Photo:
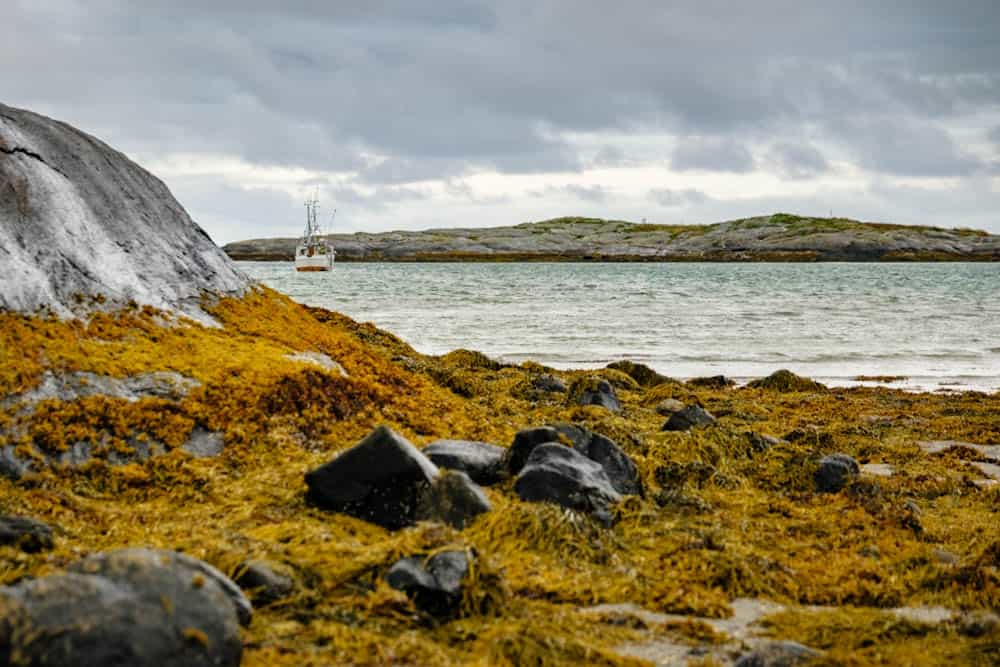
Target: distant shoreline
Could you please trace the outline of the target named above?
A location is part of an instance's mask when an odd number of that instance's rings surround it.
[[[977,230],[867,223],[838,218],[808,218],[784,213],[708,225],[662,225],[587,218],[565,218],[494,228],[461,228],[326,235],[337,251],[337,262],[603,262],[641,263],[662,262],[969,262],[1000,262],[1000,236]],[[297,241],[294,237],[236,241],[222,248],[234,260],[261,261],[293,261]]]

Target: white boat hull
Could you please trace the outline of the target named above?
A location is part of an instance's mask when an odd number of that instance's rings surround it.
[[[296,255],[295,264],[296,271],[303,271],[307,272],[316,271],[328,271],[332,270],[335,255],[331,254],[317,254],[309,256]]]

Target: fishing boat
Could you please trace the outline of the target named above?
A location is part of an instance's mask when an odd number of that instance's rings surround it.
[[[295,271],[332,271],[336,252],[327,239],[321,237],[318,216],[319,203],[317,197],[305,201],[307,216],[307,223],[305,231],[296,248],[295,255]]]

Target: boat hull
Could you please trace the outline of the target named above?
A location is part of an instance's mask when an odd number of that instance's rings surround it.
[[[296,271],[307,272],[324,271],[328,271],[332,270],[334,259],[332,254],[325,254],[321,255],[317,254],[312,256],[296,256],[295,263],[295,267]]]

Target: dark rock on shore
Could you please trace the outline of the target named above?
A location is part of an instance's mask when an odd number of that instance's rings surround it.
[[[52,528],[46,524],[28,517],[2,515],[0,519],[0,545],[13,546],[25,552],[32,553],[53,548]]]
[[[422,557],[407,557],[395,563],[386,574],[386,581],[393,588],[407,594],[418,608],[426,613],[439,618],[453,617],[458,614],[462,596],[462,582],[468,573],[470,565],[469,558],[465,551],[445,551],[435,555],[428,560]]]
[[[760,388],[785,393],[793,392],[822,391],[826,390],[825,385],[805,377],[799,376],[785,369],[781,369],[764,378],[752,381],[747,386],[753,388]]]
[[[569,392],[576,404],[584,406],[592,405],[602,407],[612,412],[621,412],[621,405],[614,388],[608,380],[597,377],[586,377],[572,385]]]
[[[794,667],[805,664],[820,655],[818,651],[793,641],[774,641],[768,642],[739,658],[733,667]]]
[[[503,476],[503,457],[506,450],[502,447],[484,442],[457,440],[438,440],[426,446],[422,451],[439,468],[456,470],[466,473],[475,483],[487,486],[497,483]]]
[[[560,443],[561,439],[559,431],[550,426],[522,429],[516,434],[513,442],[506,452],[504,464],[509,474],[516,475],[521,471],[534,449],[541,444],[550,443]]]
[[[280,571],[274,566],[266,561],[252,560],[240,564],[236,569],[233,580],[238,586],[249,594],[255,604],[266,605],[289,596],[295,591],[295,583],[292,577]]]
[[[415,520],[420,497],[438,474],[436,466],[405,438],[383,425],[376,428],[356,445],[320,467],[306,473],[305,480],[308,487],[307,500],[319,507],[345,513],[392,530],[412,524]]]
[[[552,502],[568,508],[593,515],[606,525],[613,523],[610,506],[621,499],[601,465],[569,447],[554,443],[547,443],[538,446],[533,450],[515,483],[515,490],[522,500],[533,502]]]
[[[634,380],[642,387],[649,388],[670,382],[676,383],[676,380],[660,374],[648,366],[643,364],[626,360],[622,360],[608,364],[607,368],[623,372]]]
[[[692,405],[671,414],[667,421],[663,425],[661,430],[666,431],[685,431],[697,426],[705,426],[713,424],[717,421],[714,416],[703,408],[696,405]]]
[[[722,389],[736,385],[735,381],[723,375],[715,375],[717,376],[697,377],[687,380],[687,384],[698,387],[717,389]]]
[[[481,488],[472,481],[464,472],[453,470],[445,470],[440,472],[427,488],[422,491],[417,508],[416,519],[421,520],[439,521],[461,530],[477,516],[491,510],[491,505]]]
[[[615,490],[622,495],[644,495],[638,471],[634,463],[617,444],[608,438],[579,425],[559,423],[552,426],[571,442],[574,449],[601,466]]]
[[[834,493],[844,488],[852,481],[858,478],[860,474],[860,467],[856,460],[848,455],[840,453],[836,453],[822,457],[814,474],[814,478],[818,492]]]
[[[539,391],[547,393],[564,393],[568,391],[566,384],[559,378],[548,373],[544,373],[535,377],[532,381],[533,388]]]
[[[243,597],[234,584],[209,565],[175,552],[129,549],[92,556],[74,564],[67,573],[26,581],[15,586],[0,588],[0,662],[40,666],[99,665],[106,667],[199,667],[239,665],[242,651],[237,608],[227,587]]]

